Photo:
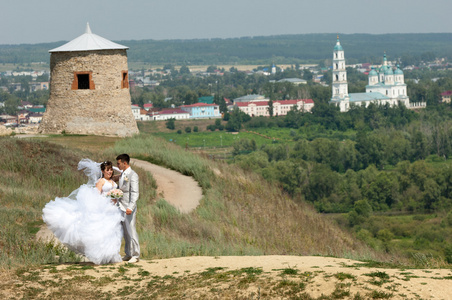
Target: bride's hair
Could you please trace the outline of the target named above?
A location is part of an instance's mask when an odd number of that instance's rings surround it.
[[[101,163],[100,166],[101,171],[105,171],[108,168],[112,169],[113,165],[111,161],[105,161]],[[103,178],[103,173],[102,176]]]

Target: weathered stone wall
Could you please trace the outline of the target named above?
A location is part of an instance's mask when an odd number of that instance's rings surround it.
[[[39,131],[43,133],[59,133],[63,132],[75,134],[82,134],[128,136],[138,133],[137,125],[132,113],[130,93],[128,88],[121,88],[122,72],[128,70],[126,50],[103,50],[99,51],[57,52],[51,54],[50,65],[51,70],[50,97]],[[71,89],[74,81],[74,72],[92,72],[92,80],[94,84],[94,89]]]

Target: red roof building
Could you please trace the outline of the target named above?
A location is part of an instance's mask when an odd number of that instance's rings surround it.
[[[442,96],[441,102],[446,103],[450,103],[451,101],[452,91],[446,91],[442,93],[441,94],[441,98]]]
[[[148,111],[152,108],[153,108],[153,104],[151,103],[147,103],[143,105],[143,108]]]

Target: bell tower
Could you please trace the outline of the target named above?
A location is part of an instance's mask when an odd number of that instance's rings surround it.
[[[337,42],[334,48],[333,53],[332,87],[332,99],[338,100],[343,99],[348,95],[348,90],[347,75],[346,71],[345,62],[344,51],[340,43],[338,35],[337,37]]]

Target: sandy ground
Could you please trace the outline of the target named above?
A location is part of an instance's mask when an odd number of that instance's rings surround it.
[[[187,257],[156,260],[141,262],[142,268],[154,275],[162,277],[166,275],[181,276],[189,272],[190,274],[202,272],[209,268],[225,268],[226,271],[252,267],[257,268],[262,268],[263,272],[273,277],[280,277],[281,270],[288,268],[295,269],[302,273],[308,272],[312,274],[312,284],[308,285],[306,291],[311,297],[318,297],[322,295],[331,295],[336,287],[335,283],[340,282],[333,276],[339,273],[346,273],[356,277],[356,281],[350,286],[350,291],[353,295],[359,292],[363,296],[371,290],[380,290],[390,293],[392,287],[393,298],[400,298],[396,295],[405,295],[409,299],[414,299],[418,296],[422,299],[452,299],[452,271],[448,269],[420,269],[410,270],[370,268],[358,267],[362,262],[347,259],[313,256],[224,256],[222,257]],[[388,282],[379,287],[369,283],[373,278],[367,275],[374,272],[384,272],[389,275]]]
[[[94,290],[98,296],[114,299],[190,299],[378,299],[452,299],[452,271],[448,269],[386,269],[360,266],[361,262],[347,259],[312,256],[226,256],[218,257],[194,256],[168,259],[142,260],[135,264],[121,263],[112,265],[96,266],[89,264],[61,264],[48,267],[32,274],[24,274],[21,280],[10,279],[5,281],[0,292],[0,299],[10,299],[23,298],[33,292],[39,290],[40,299],[54,298],[69,288],[71,295],[69,299],[99,299],[92,296]],[[249,271],[262,270],[254,275],[245,274]]]
[[[179,277],[187,278],[213,268],[217,268],[218,272],[224,272],[246,268],[261,268],[263,272],[258,281],[251,283],[244,288],[240,288],[227,281],[212,282],[207,288],[185,287],[183,294],[186,299],[201,297],[207,299],[230,299],[231,295],[248,298],[253,298],[262,293],[263,298],[272,298],[276,284],[271,288],[272,280],[276,282],[287,279],[293,282],[304,282],[305,286],[303,292],[314,298],[323,296],[332,297],[339,287],[350,292],[349,296],[343,298],[348,299],[358,294],[365,299],[377,297],[371,292],[380,292],[391,296],[385,298],[396,299],[452,299],[452,270],[446,269],[391,269],[371,268],[360,266],[361,262],[338,258],[311,256],[231,256],[213,257],[197,256],[166,259],[148,260],[142,260],[136,264],[136,268],[130,269],[128,278],[140,278],[138,272],[148,271],[151,278]],[[131,164],[152,173],[158,185],[158,194],[183,212],[189,212],[197,207],[202,196],[202,190],[192,178],[144,161],[133,159]],[[102,266],[94,266],[96,268],[84,271],[86,275],[98,278],[105,276],[110,276],[116,271]],[[52,239],[54,235],[45,228],[38,233],[37,237],[46,240]],[[119,281],[102,287],[103,292],[118,290]],[[297,269],[297,275],[281,275],[283,269]],[[371,275],[386,273],[388,277],[382,284],[374,284],[382,279]],[[137,288],[149,286],[149,280],[143,279]],[[58,265],[57,269],[64,270],[68,265]],[[126,266],[126,262],[111,266],[117,267]],[[46,274],[41,274],[42,279],[46,279]],[[345,279],[341,278],[340,274],[346,274]]]

